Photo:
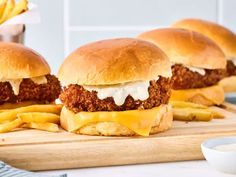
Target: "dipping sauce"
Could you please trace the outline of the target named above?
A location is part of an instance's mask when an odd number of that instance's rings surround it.
[[[227,144],[215,146],[213,149],[226,152],[236,152],[236,143],[231,143],[233,144]]]

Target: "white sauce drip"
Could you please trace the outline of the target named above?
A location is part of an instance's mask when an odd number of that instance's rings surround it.
[[[135,100],[139,100],[138,99],[143,101],[147,99],[149,96],[148,88],[150,85],[149,81],[140,81],[138,82],[132,82],[123,84],[119,84],[112,86],[83,86],[86,90],[91,91],[96,91],[99,99],[104,99],[108,97],[113,97],[115,104],[119,106],[123,104],[124,104],[125,100],[128,95],[132,96]],[[156,80],[157,80],[160,78],[158,77]]]
[[[47,82],[47,78],[44,76],[38,76],[40,77],[36,77],[30,78],[33,82],[39,85],[42,84],[46,84]]]
[[[186,67],[191,71],[194,72],[196,72],[202,75],[206,75],[204,74],[206,73],[204,69],[195,67],[185,66]]]
[[[232,143],[234,144],[228,144],[215,146],[213,149],[226,152],[236,152],[236,143]]]
[[[19,79],[15,80],[6,80],[6,82],[9,82],[12,87],[12,89],[15,95],[18,95],[19,93],[19,91],[20,85],[23,79]]]
[[[0,82],[9,82],[15,95],[18,95],[19,93],[19,91],[20,85],[23,79],[1,79]],[[39,84],[46,84],[47,82],[47,80],[45,76],[38,76],[40,77],[36,77],[30,78],[34,83]]]
[[[190,71],[200,73],[198,74],[205,75],[206,74],[205,70],[201,68],[194,67],[183,65],[185,67],[189,69]],[[172,61],[171,66],[172,66],[176,64],[177,63],[173,63]]]
[[[171,62],[171,67],[175,65],[176,64],[178,63]]]
[[[236,66],[236,58],[233,58],[232,61],[235,66]]]

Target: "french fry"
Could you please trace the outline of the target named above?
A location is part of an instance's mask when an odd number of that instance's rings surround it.
[[[28,1],[26,0],[20,0],[19,3],[16,4],[14,8],[11,12],[11,14],[10,12],[6,18],[6,20],[11,18],[27,10],[28,10],[27,4],[28,6]]]
[[[30,101],[23,101],[25,102],[15,103],[5,103],[1,105],[0,106],[0,111],[4,110],[13,109],[26,106],[34,105],[39,104],[38,102]]]
[[[0,115],[0,123],[3,123],[7,121],[14,121],[12,120],[16,119],[17,112],[14,110],[9,110],[11,111],[1,112]]]
[[[15,109],[19,112],[17,113],[30,112],[38,112],[53,113],[59,115],[60,115],[61,110],[63,105],[59,104],[47,104],[43,105],[44,104],[40,105],[33,105],[20,108]]]
[[[170,101],[170,104],[175,108],[187,108],[185,107],[191,108],[195,108],[206,109],[209,107],[200,104],[190,103],[192,102],[178,101]]]
[[[61,111],[62,107],[62,105],[56,105],[50,104],[48,105],[34,105],[23,107],[18,108],[9,110],[10,111],[2,112],[0,114],[0,123],[4,122],[8,120],[10,121],[16,119],[18,113],[36,112],[38,112],[53,113],[59,115]]]
[[[198,121],[201,121],[202,118],[204,119],[202,121],[206,121],[205,118],[202,117],[204,115],[206,116],[211,113],[212,114],[212,118],[216,118],[219,119],[224,118],[224,115],[216,111],[212,110],[206,106],[200,104],[190,103],[192,102],[178,101],[170,101],[170,103],[173,107],[173,109],[175,109],[178,114],[174,115],[174,117],[178,117],[174,120],[177,120],[190,121],[190,119],[192,119],[196,120],[200,115],[200,117]],[[178,112],[179,109],[183,109],[183,111],[187,110],[187,112],[186,113],[182,113],[183,117],[181,118],[179,117],[180,113],[181,112]],[[194,111],[191,115],[191,117],[189,111],[190,109]],[[196,116],[196,119],[194,119],[194,116]],[[186,117],[187,115],[188,113],[188,117]],[[207,120],[209,119],[208,117]]]
[[[0,4],[4,3],[5,1],[7,3],[8,0],[0,0]]]
[[[58,132],[59,130],[59,128],[57,124],[51,123],[41,123],[29,122],[31,123],[27,123],[22,126],[24,128],[30,128],[35,129],[48,131],[53,132]]]
[[[59,124],[60,120],[60,117],[58,115],[51,113],[34,112],[29,112],[27,113],[18,113],[17,116],[19,118],[25,123],[32,123],[30,122],[39,123],[52,123]]]
[[[4,9],[3,15],[2,16],[0,20],[0,24],[4,22],[7,18],[7,16],[11,13],[14,8],[15,4],[15,1],[13,0],[8,0],[5,8]]]
[[[225,116],[219,112],[217,111],[211,110],[212,114],[213,114],[213,118],[216,119],[223,119]]]
[[[203,109],[189,108],[173,108],[173,114],[174,120],[187,121],[208,121],[212,120],[213,116],[212,112],[207,109]]]
[[[0,113],[10,111],[9,109],[0,109]]]
[[[1,0],[0,3],[0,20],[2,16],[7,3],[7,0]]]
[[[20,128],[23,123],[21,119],[17,118],[19,119],[16,119],[12,121],[6,123],[0,124],[0,133],[9,132],[17,128]]]

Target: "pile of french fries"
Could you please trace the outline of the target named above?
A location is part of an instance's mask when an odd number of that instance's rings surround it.
[[[17,104],[10,108],[11,109],[4,107],[0,107],[0,133],[8,132],[22,128],[28,128],[48,131],[53,132],[59,132],[60,115],[59,117],[63,105],[55,104],[41,104],[27,105],[27,103],[19,106],[22,106],[17,108]],[[205,106],[198,104],[188,102],[178,101],[171,101],[170,103],[173,108],[173,112],[174,120],[185,121],[209,121],[215,118],[223,118],[225,116]]]
[[[6,21],[11,18],[20,14],[28,10],[28,1],[26,0],[21,0],[17,3],[16,4],[15,0],[0,0],[0,24],[4,23]]]
[[[44,104],[40,104],[38,105],[34,105],[26,106],[10,109],[4,109],[0,110],[0,133],[8,132],[21,128],[29,128],[43,130],[53,132],[57,132],[59,131],[59,127],[58,127],[60,120],[59,116],[62,108],[62,105],[50,104],[42,105]]]
[[[173,108],[173,112],[174,120],[187,121],[209,121],[215,118],[219,119],[224,117],[225,116],[218,112],[217,112],[206,106],[189,102],[179,101],[170,101],[170,105],[171,104]]]

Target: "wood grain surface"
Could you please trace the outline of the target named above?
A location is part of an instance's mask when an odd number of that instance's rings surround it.
[[[42,170],[76,168],[102,166],[106,166],[132,164],[181,161],[203,159],[203,158],[200,148],[200,144],[206,139],[219,136],[236,136],[236,114],[227,110],[215,107],[211,108],[217,110],[225,115],[225,119],[215,119],[209,122],[183,122],[175,121],[172,129],[166,132],[146,137],[110,137],[88,136],[78,135],[66,132],[62,129],[59,133],[55,133],[33,130],[20,130],[8,133],[0,134],[0,160],[8,163],[13,166],[24,169],[37,171]]]

